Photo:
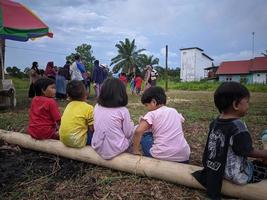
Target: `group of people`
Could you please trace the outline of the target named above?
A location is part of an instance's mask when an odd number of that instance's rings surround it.
[[[86,70],[86,68],[82,62],[79,55],[75,55],[73,64],[68,60],[64,66],[59,68],[55,66],[52,61],[48,62],[45,70],[39,70],[38,66],[38,62],[33,62],[31,68],[29,72],[30,80],[30,86],[28,94],[29,98],[33,98],[36,94],[34,87],[35,82],[40,78],[45,77],[55,80],[56,86],[56,98],[61,99],[65,99],[67,95],[66,90],[67,83],[72,80],[82,81],[86,88],[89,94],[90,92],[90,86],[92,81],[95,91],[95,96],[98,97],[99,95],[101,86],[104,80],[107,78],[108,74],[107,66],[99,65],[99,61],[97,59],[94,63],[93,74]]]
[[[37,96],[33,98],[30,111],[30,119],[28,131],[31,136],[36,139],[59,138],[67,147],[80,148],[90,144],[103,159],[111,159],[124,152],[129,152],[159,159],[183,163],[188,163],[190,156],[190,148],[184,136],[182,125],[184,117],[174,109],[166,106],[166,95],[163,89],[159,87],[151,87],[144,91],[141,101],[149,112],[144,116],[140,117],[139,124],[134,126],[127,108],[128,98],[125,86],[121,80],[114,78],[109,78],[104,81],[95,107],[86,103],[86,89],[82,81],[75,80],[68,82],[67,91],[70,101],[61,117],[59,110],[54,99],[55,93],[55,83],[53,79],[43,78],[36,81],[35,88]],[[203,157],[203,170],[196,172],[192,175],[206,188],[210,197],[219,198],[223,177],[237,184],[244,184],[258,182],[267,177],[267,150],[256,150],[252,145],[252,140],[245,123],[240,120],[248,112],[249,92],[242,84],[234,82],[228,82],[220,85],[215,92],[214,97],[215,104],[221,114],[210,124],[208,137]],[[257,158],[251,162],[247,157]]]
[[[144,78],[144,90],[145,90],[152,86],[156,86],[156,80],[158,77],[159,76],[157,71],[150,65],[147,65],[144,69],[145,73]],[[130,86],[131,94],[134,94],[141,95],[143,79],[142,78],[141,73],[136,72],[135,74],[130,77]],[[123,72],[119,74],[119,79],[123,82],[125,86],[127,86],[128,80],[126,73],[123,73]]]
[[[36,97],[33,98],[30,110],[30,116],[28,132],[34,139],[58,139],[68,147],[79,148],[89,145],[104,159],[111,159],[124,152],[128,152],[164,160],[182,163],[189,163],[190,155],[190,147],[184,136],[183,127],[184,117],[173,108],[166,106],[166,94],[161,87],[153,86],[145,90],[141,97],[141,101],[148,111],[145,115],[140,117],[139,122],[135,127],[127,108],[128,98],[124,82],[116,78],[107,78],[100,86],[100,92],[95,106],[90,105],[86,102],[87,96],[85,84],[78,80],[71,80],[67,85],[66,91],[70,101],[64,111],[62,117],[54,99],[56,92],[54,79],[42,78],[35,82]],[[240,118],[246,115],[249,107],[250,94],[246,87],[236,82],[227,82],[221,84],[214,93],[214,102],[220,114],[210,125],[207,141],[203,156],[203,170],[195,172],[193,176],[206,188],[209,196],[214,199],[220,198],[220,194],[223,178],[237,184],[255,183],[267,178],[267,150],[258,150],[253,148],[251,136],[245,124]],[[251,162],[248,157],[256,158]]]

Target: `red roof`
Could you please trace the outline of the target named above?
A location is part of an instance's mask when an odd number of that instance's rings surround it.
[[[267,73],[267,57],[257,57],[253,59],[253,63],[250,69],[250,71],[256,72],[257,70],[257,72],[262,71],[266,71]]]
[[[251,72],[261,72],[266,71],[267,73],[267,57],[256,57],[256,58],[249,60],[236,61],[232,61],[222,62],[219,67],[216,73],[216,74],[220,75],[227,74],[247,74]]]

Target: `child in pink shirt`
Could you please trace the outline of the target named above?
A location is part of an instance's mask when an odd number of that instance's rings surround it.
[[[184,120],[183,116],[174,109],[166,106],[166,96],[164,90],[160,87],[151,87],[145,91],[141,98],[141,102],[145,105],[149,112],[145,116],[141,118],[140,122],[137,128],[136,128],[133,140],[133,154],[141,154],[140,147],[140,141],[141,143],[142,151],[145,156],[152,157],[164,160],[180,162],[184,163],[188,163],[190,154],[190,148],[185,138],[183,133],[182,124]],[[153,132],[146,132],[150,129]]]
[[[121,153],[126,151],[129,147],[131,143],[133,135],[134,125],[132,121],[128,110],[126,106],[128,102],[128,97],[126,91],[125,85],[119,79],[113,78],[108,78],[103,83],[97,103],[94,109],[94,125],[95,131],[92,138],[91,146],[102,158],[107,159],[111,159]]]

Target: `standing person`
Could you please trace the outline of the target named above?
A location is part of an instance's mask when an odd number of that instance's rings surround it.
[[[65,75],[66,76],[67,74],[65,69],[60,67],[58,70],[56,77],[56,98],[59,99],[66,99],[66,87],[67,83]]]
[[[145,90],[151,87],[151,75],[152,67],[150,65],[146,65],[145,69],[144,67],[145,71],[145,75],[144,82],[145,87],[144,90]]]
[[[125,86],[127,89],[127,82],[128,82],[127,78],[126,73],[122,72],[123,73],[120,73],[119,79],[121,80],[119,81],[123,81],[122,82]]]
[[[156,80],[158,76],[158,74],[157,70],[152,67],[152,70],[150,76],[151,82],[151,86],[156,86]]]
[[[92,78],[93,84],[94,82],[95,93],[96,97],[99,97],[100,93],[100,91],[102,84],[105,79],[106,78],[105,73],[102,67],[100,67],[99,62],[99,60],[95,60],[94,63]]]
[[[70,61],[66,61],[66,63],[63,67],[64,71],[64,76],[66,79],[67,80],[71,80],[70,72],[70,68],[71,62]]]
[[[61,115],[56,102],[54,98],[56,94],[56,88],[55,83],[53,79],[45,78],[40,78],[35,82],[35,86],[36,96],[32,99],[29,116],[29,124],[27,132],[35,139],[58,139],[58,134],[57,130],[60,123]]]
[[[116,156],[127,150],[130,146],[132,140],[134,127],[133,120],[132,122],[128,109],[125,107],[128,103],[128,98],[124,84],[118,79],[114,78],[107,78],[104,82],[102,87],[100,93],[97,103],[94,109],[94,123],[95,131],[92,140],[92,147],[102,158],[107,159],[111,159]]]
[[[54,64],[51,60],[49,63],[48,61],[45,71],[45,76],[48,78],[54,79],[55,81],[56,74],[56,70],[54,66]]]
[[[136,94],[139,95],[141,94],[142,82],[143,81],[141,77],[140,73],[136,73],[135,80],[135,84]]]
[[[132,75],[130,83],[130,88],[132,96],[133,95],[135,90],[135,77],[136,76]]]
[[[193,173],[193,175],[203,186],[207,188],[207,194],[212,199],[220,199],[221,190],[223,178],[240,185],[258,182],[267,178],[267,167],[266,163],[267,159],[267,150],[260,150],[253,148],[251,136],[245,123],[239,119],[247,114],[249,107],[249,102],[250,94],[247,88],[239,83],[235,82],[225,82],[218,87],[214,94],[214,102],[220,114],[216,119],[212,121],[209,127],[209,131],[205,149],[204,151],[202,160],[204,168],[203,170]],[[247,157],[256,158],[255,160],[248,160]]]
[[[142,96],[141,101],[149,111],[144,117],[142,117],[137,128],[136,128],[133,140],[133,153],[136,154],[143,155],[140,151],[140,142],[144,156],[152,157],[164,160],[184,163],[188,163],[190,154],[190,148],[184,136],[182,125],[184,121],[183,116],[174,109],[166,106],[166,96],[164,90],[160,87],[151,87],[146,90]],[[151,132],[147,132],[147,130],[151,130]]]
[[[70,67],[70,71],[69,69],[70,72],[71,80],[74,80],[83,81],[84,79],[81,72],[78,67],[78,65],[80,62],[80,55],[76,54],[74,58],[75,60]]]
[[[60,136],[60,140],[67,146],[75,148],[80,148],[91,144],[91,140],[94,129],[93,122],[94,124],[93,113],[93,106],[86,103],[87,95],[86,89],[84,84],[80,81],[76,80],[73,80],[68,83],[67,88],[67,92],[69,99],[70,97],[70,102],[65,109],[62,117],[61,124],[59,131]]]
[[[30,87],[28,92],[28,96],[29,98],[33,98],[35,95],[35,91],[34,84],[40,77],[40,72],[38,68],[38,62],[34,61],[32,64],[32,66],[29,72],[30,80]]]

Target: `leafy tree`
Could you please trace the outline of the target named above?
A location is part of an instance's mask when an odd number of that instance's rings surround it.
[[[143,68],[147,65],[150,65],[154,67],[155,67],[157,66],[154,66],[159,64],[159,59],[157,58],[153,58],[153,55],[147,56],[149,55],[143,54],[142,54],[138,62],[138,63],[141,68],[141,69],[145,69]]]
[[[75,50],[76,51],[75,53],[71,53],[70,55],[66,57],[66,60],[68,60],[72,62],[74,61],[74,56],[77,54],[79,54],[83,63],[85,66],[87,70],[91,71],[93,66],[93,62],[95,61],[95,57],[91,54],[93,54],[92,46],[88,44],[83,44],[81,45],[76,47]]]
[[[127,37],[123,43],[123,41],[119,41],[119,43],[114,46],[118,48],[118,55],[115,57],[111,59],[111,64],[109,65],[114,65],[113,70],[113,72],[117,73],[121,68],[122,70],[122,72],[128,73],[128,74],[132,72],[136,66],[138,66],[140,58],[141,58],[143,54],[140,54],[141,52],[145,50],[146,49],[141,49],[137,50],[137,46],[135,44],[135,40],[130,41]]]
[[[6,68],[6,72],[11,76],[15,77],[22,78],[24,77],[24,73],[20,71],[20,69],[15,66],[11,67],[10,66]]]

